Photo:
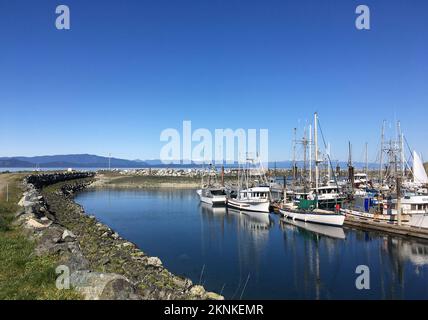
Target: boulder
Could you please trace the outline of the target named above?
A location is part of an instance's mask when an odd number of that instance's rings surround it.
[[[68,230],[64,230],[63,234],[62,235],[62,241],[65,242],[70,242],[75,241],[77,237],[70,231]]]
[[[149,265],[157,267],[161,267],[162,265],[162,261],[157,257],[149,257],[147,260],[147,265]]]
[[[30,218],[31,219],[26,220],[25,225],[26,228],[31,229],[44,229],[48,227],[49,227],[50,224],[43,224],[39,222],[34,219]]]
[[[224,300],[224,297],[216,293],[212,292],[208,292],[205,294],[205,298],[208,300]]]
[[[135,288],[129,280],[123,276],[112,273],[104,273],[84,271],[76,271],[71,274],[70,279],[70,283],[77,291],[83,295],[86,300],[136,300],[140,298],[136,294]]]
[[[197,285],[193,286],[190,290],[190,294],[194,296],[201,297],[205,294],[205,290],[203,286],[199,285]]]

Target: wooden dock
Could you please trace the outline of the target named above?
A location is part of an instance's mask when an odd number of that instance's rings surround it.
[[[357,228],[367,230],[374,230],[384,232],[390,234],[416,238],[428,240],[428,229],[413,227],[405,225],[400,226],[394,223],[383,221],[379,221],[379,222],[368,219],[352,217],[346,216],[344,226]]]

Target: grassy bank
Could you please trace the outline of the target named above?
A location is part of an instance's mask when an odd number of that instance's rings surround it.
[[[21,228],[13,225],[18,208],[17,204],[22,194],[20,186],[20,182],[24,176],[23,174],[0,174],[0,274],[0,299],[79,299],[80,297],[75,291],[69,290],[57,290],[55,286],[55,281],[57,276],[55,272],[56,262],[56,257],[52,256],[43,256],[39,257],[34,254],[35,243],[27,238]],[[9,201],[6,201],[6,185],[9,185]]]

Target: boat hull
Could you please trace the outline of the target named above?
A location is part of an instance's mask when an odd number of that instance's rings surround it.
[[[280,209],[280,213],[285,217],[291,219],[299,221],[314,223],[319,224],[333,226],[342,226],[345,220],[345,216],[340,214],[336,214],[316,213],[314,212],[310,213],[300,212],[284,209]]]
[[[202,194],[202,190],[197,190],[197,193],[199,197],[201,202],[215,206],[225,206],[227,202],[227,198],[226,195],[222,196],[224,195],[218,196],[220,195],[216,195],[209,197],[205,196]]]
[[[229,207],[244,211],[269,213],[270,211],[270,201],[262,201],[264,202],[256,201],[251,201],[241,200],[229,198],[227,202],[227,204]]]

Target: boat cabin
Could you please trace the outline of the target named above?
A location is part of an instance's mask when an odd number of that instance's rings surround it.
[[[270,192],[270,188],[268,187],[253,187],[255,188],[244,189],[246,190],[241,190],[240,193],[241,198],[250,199],[269,199]]]

